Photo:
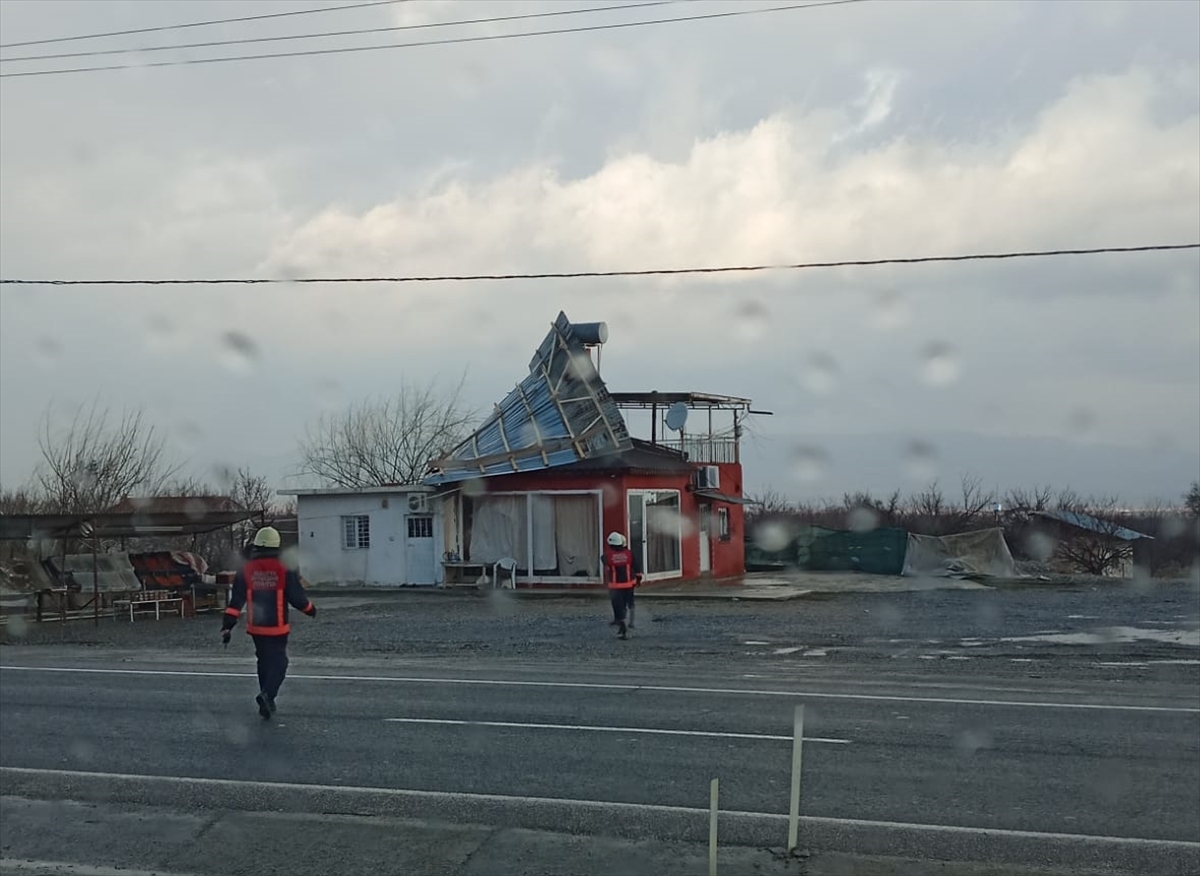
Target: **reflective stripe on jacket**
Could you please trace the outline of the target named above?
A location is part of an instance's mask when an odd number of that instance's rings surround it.
[[[262,556],[249,560],[236,575],[229,605],[224,612],[235,621],[245,608],[247,632],[252,635],[278,636],[289,633],[288,610],[289,605],[307,614],[311,613],[313,606],[304,591],[297,572],[289,569],[275,556]]]
[[[627,548],[614,549],[610,548],[605,550],[604,557],[604,564],[606,571],[606,581],[609,589],[632,589],[636,583],[635,573],[633,567],[633,555]]]

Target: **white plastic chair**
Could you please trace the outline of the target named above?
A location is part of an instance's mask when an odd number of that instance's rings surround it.
[[[517,562],[515,558],[509,557],[504,557],[495,562],[493,566],[492,584],[494,590],[498,585],[502,589],[515,589],[516,583],[516,576]],[[507,581],[501,582],[500,576],[503,571],[507,576]]]

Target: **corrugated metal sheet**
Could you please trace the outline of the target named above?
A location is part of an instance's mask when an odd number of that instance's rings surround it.
[[[100,554],[95,557],[96,587],[101,592],[132,592],[142,590],[142,585],[131,564],[128,554]],[[60,580],[65,580],[64,572],[69,573],[82,589],[90,591],[93,587],[93,577],[94,567],[92,554],[76,554],[63,557],[52,557],[47,560]]]
[[[1062,510],[1034,512],[1039,516],[1061,522],[1082,529],[1124,541],[1134,541],[1140,539],[1152,539],[1152,536],[1095,517],[1081,512]]]
[[[433,463],[425,484],[438,485],[484,477],[554,468],[631,449],[632,444],[627,427],[582,342],[572,333],[572,327],[565,314],[561,312],[530,364],[530,374],[496,407],[493,413],[475,433],[445,457]]]

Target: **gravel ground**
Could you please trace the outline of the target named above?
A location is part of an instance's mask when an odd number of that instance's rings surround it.
[[[1159,584],[1150,586],[1040,586],[978,591],[935,591],[904,593],[849,593],[781,602],[645,599],[638,604],[635,636],[626,643],[614,638],[604,597],[527,598],[501,592],[478,595],[409,592],[365,595],[315,595],[319,618],[293,617],[293,650],[299,655],[547,658],[628,659],[629,655],[666,664],[759,655],[824,662],[968,658],[977,665],[988,658],[1127,659],[1190,661],[1200,656],[1200,590],[1189,584]],[[73,645],[122,649],[159,648],[200,654],[219,646],[219,615],[207,614],[195,619],[101,619],[98,627],[90,620],[10,624],[3,634],[7,645]]]

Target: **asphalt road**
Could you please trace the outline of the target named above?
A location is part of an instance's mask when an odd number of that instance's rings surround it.
[[[334,829],[311,813],[396,820],[385,834],[417,837],[409,847],[429,850],[406,867],[426,872],[704,872],[709,779],[720,778],[721,833],[730,872],[837,872],[827,855],[858,855],[848,872],[930,872],[936,861],[974,862],[1059,868],[1053,872],[1195,873],[1200,870],[1200,690],[1191,593],[1154,601],[1135,591],[1106,600],[1067,591],[1055,594],[918,594],[779,605],[644,605],[634,640],[617,643],[592,604],[577,599],[501,605],[478,599],[327,600],[320,618],[296,631],[291,674],[272,723],[256,717],[250,644],[240,636],[227,653],[213,647],[212,619],[109,624],[107,648],[55,644],[44,627],[42,644],[0,649],[0,777],[5,797],[0,842],[9,870],[18,857],[205,872],[202,857],[134,857],[129,844],[99,848],[78,831],[49,849],[29,840],[39,824],[62,823],[63,800],[101,807],[86,820],[131,828],[144,810],[172,814],[191,848],[244,822],[230,812],[276,810],[294,835]],[[797,866],[756,849],[785,844],[794,707],[805,705],[801,838],[816,855]],[[283,863],[285,873],[330,864],[311,850]],[[360,842],[337,860],[372,871]],[[334,848],[365,825],[341,821]],[[579,857],[578,838],[609,845]],[[886,869],[915,857],[917,870]],[[872,870],[864,854],[888,856]],[[59,636],[93,634],[77,625]],[[1144,639],[1127,630],[1158,630]]]

